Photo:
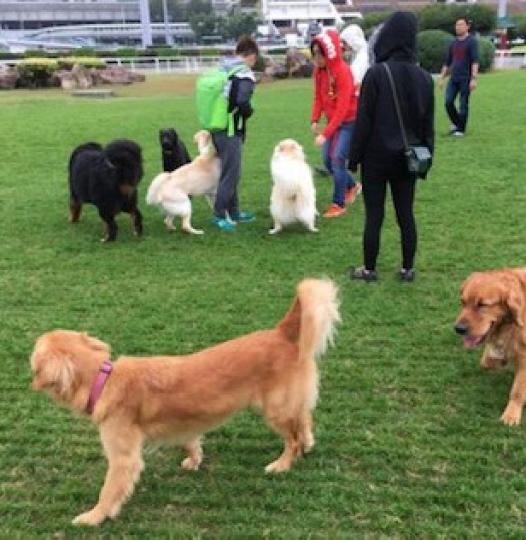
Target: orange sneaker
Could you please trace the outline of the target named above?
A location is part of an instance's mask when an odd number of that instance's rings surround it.
[[[332,218],[339,217],[345,214],[346,212],[346,208],[333,203],[334,204],[331,204],[327,210],[323,215],[323,217],[328,218]]]
[[[357,196],[361,193],[362,189],[362,184],[358,182],[356,182],[354,186],[346,191],[345,199],[345,203],[347,204],[351,204],[355,202]]]

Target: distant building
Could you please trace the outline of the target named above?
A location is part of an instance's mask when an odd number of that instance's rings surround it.
[[[0,29],[13,30],[36,29],[49,26],[125,22],[139,22],[139,6],[137,0],[25,0],[21,1],[9,0],[2,0],[0,4]]]

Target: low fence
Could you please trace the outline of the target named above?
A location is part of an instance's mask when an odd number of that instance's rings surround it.
[[[196,57],[182,56],[180,57],[110,57],[102,58],[109,67],[121,66],[137,72],[150,73],[198,74],[217,65],[222,60],[220,56],[209,56]],[[526,68],[526,51],[514,52],[512,48],[511,50],[497,50],[495,55],[494,69],[511,69]],[[20,62],[19,60],[1,60],[0,65],[14,66]],[[274,57],[277,61],[284,61],[284,56]]]
[[[511,49],[509,50],[498,50],[495,52],[494,69],[513,69],[522,68],[526,69],[526,51],[519,51],[515,52]]]

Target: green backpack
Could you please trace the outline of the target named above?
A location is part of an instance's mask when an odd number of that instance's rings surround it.
[[[229,136],[234,135],[234,128],[233,113],[228,113],[228,97],[225,93],[225,88],[230,78],[246,67],[242,64],[236,66],[229,71],[225,71],[219,68],[217,68],[200,75],[197,81],[196,92],[197,110],[199,123],[202,129],[213,131],[227,130]]]

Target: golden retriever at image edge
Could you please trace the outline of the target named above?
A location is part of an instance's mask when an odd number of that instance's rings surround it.
[[[223,423],[229,416],[248,407],[261,411],[269,426],[284,438],[283,453],[264,469],[270,473],[286,472],[301,454],[312,449],[314,443],[312,413],[318,398],[318,375],[315,361],[332,341],[336,324],[339,318],[336,286],[329,280],[305,279],[299,283],[293,304],[283,319],[273,329],[257,331],[186,356],[121,357],[115,362],[91,414],[91,419],[98,425],[104,451],[108,461],[108,470],[96,506],[73,519],[75,524],[97,525],[107,518],[116,516],[125,500],[131,495],[143,467],[142,446],[146,440],[165,440],[183,447],[188,454],[181,464],[184,469],[197,470],[203,458],[200,438],[203,433]],[[93,406],[94,381],[99,379],[110,354],[110,346],[84,333],[56,329],[37,338],[31,358],[34,389],[46,392],[55,400],[76,412],[87,414],[88,400]]]
[[[480,364],[484,369],[493,369],[504,367],[509,363],[515,368],[515,376],[507,405],[501,417],[503,423],[510,426],[518,425],[521,420],[522,410],[526,399],[526,268],[493,270],[486,272],[477,272],[470,275],[463,284],[461,290],[462,309],[455,322],[455,331],[463,337],[464,345],[469,348],[485,345]]]

